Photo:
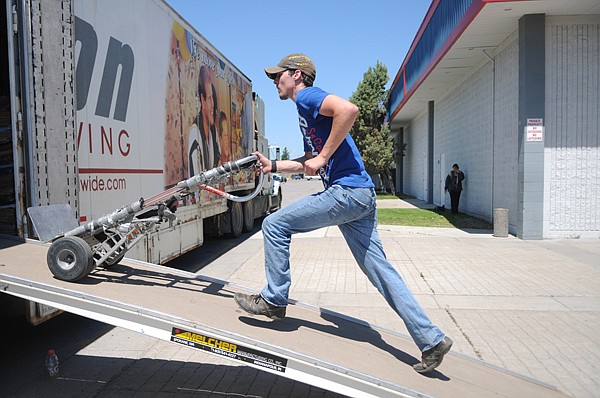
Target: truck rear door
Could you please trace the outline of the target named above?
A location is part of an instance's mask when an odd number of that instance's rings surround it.
[[[78,213],[78,179],[74,100],[74,45],[72,25],[72,1],[52,2],[40,0],[5,0],[0,20],[2,27],[0,31],[0,233],[22,237],[31,237],[32,233],[26,215],[26,209],[31,206],[67,203]],[[50,307],[30,302],[26,302],[26,315],[29,321],[36,325],[57,311]]]
[[[20,54],[18,40],[18,33],[17,6],[14,1],[5,1],[5,7],[0,14],[0,134],[0,233],[17,236],[22,236],[22,218],[24,206],[24,197],[17,188],[24,183],[19,172],[23,156],[22,148],[18,148],[22,131],[22,113],[20,77]]]

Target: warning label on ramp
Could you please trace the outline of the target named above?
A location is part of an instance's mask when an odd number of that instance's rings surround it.
[[[177,343],[199,349],[219,355],[256,365],[265,368],[284,373],[287,365],[287,359],[271,354],[260,351],[206,335],[188,331],[178,328],[172,327],[171,341]]]

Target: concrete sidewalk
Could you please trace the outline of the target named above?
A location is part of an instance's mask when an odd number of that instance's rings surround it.
[[[494,238],[491,231],[466,231],[454,229],[401,227],[380,225],[379,229],[388,258],[396,266],[419,301],[436,324],[455,340],[454,351],[558,387],[562,391],[576,397],[597,397],[600,386],[597,372],[600,367],[600,346],[597,342],[600,323],[600,241],[594,240],[526,241],[512,237]],[[291,298],[349,315],[397,332],[408,334],[402,322],[360,271],[338,229],[325,228],[309,233],[295,236],[291,243],[292,282]],[[260,232],[202,269],[200,273],[259,290],[264,284],[264,256]]]

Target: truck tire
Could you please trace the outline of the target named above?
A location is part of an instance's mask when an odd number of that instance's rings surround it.
[[[230,236],[235,238],[239,237],[242,233],[244,221],[242,203],[230,201],[229,204],[229,220],[231,228],[230,229]]]
[[[88,275],[94,268],[94,263],[90,246],[81,238],[74,236],[67,236],[59,239],[53,242],[50,247],[47,254],[47,263],[51,272],[56,278],[66,281],[76,281]]]
[[[271,212],[276,212],[276,211],[281,209],[282,205],[282,194],[281,190],[280,190],[277,196],[277,203],[273,208],[272,206]]]
[[[242,204],[243,212],[243,232],[249,232],[253,229],[254,225],[254,200],[250,200]]]

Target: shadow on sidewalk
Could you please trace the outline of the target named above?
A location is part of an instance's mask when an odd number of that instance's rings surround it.
[[[493,229],[493,225],[486,221],[469,215],[464,213],[452,214],[449,209],[439,208],[435,208],[437,209],[429,210],[445,218],[448,222],[458,229],[469,230],[475,229],[476,230],[484,230],[488,231]]]
[[[207,235],[202,245],[179,256],[168,261],[165,265],[172,268],[183,270],[190,272],[197,272],[229,251],[242,244],[256,233],[260,231],[264,217],[255,220],[254,226],[251,231],[243,233],[237,238],[225,236],[221,236]]]
[[[419,208],[379,208],[378,213],[379,225],[391,225],[413,227],[438,228],[442,229],[453,228],[460,229],[472,233],[476,233],[479,231],[482,233],[489,233],[493,228],[492,224],[484,220],[469,215],[464,213],[452,214],[449,209],[437,208],[433,209]]]

